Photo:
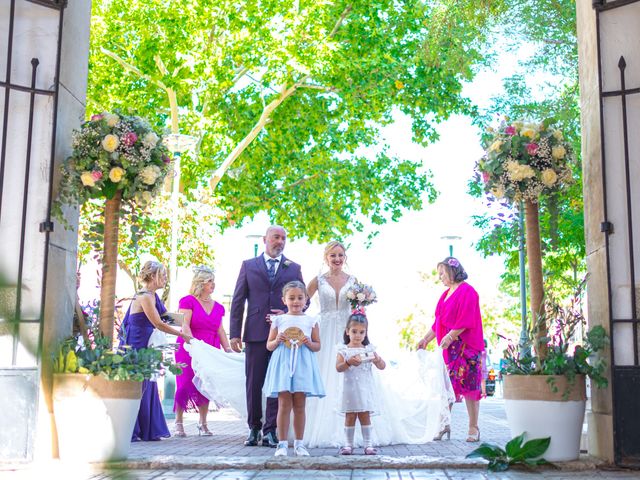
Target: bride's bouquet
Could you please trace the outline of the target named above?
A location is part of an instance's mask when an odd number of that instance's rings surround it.
[[[359,307],[365,307],[377,301],[377,297],[375,292],[372,287],[363,283],[357,281],[346,291],[346,296],[350,303],[352,308],[355,309]]]

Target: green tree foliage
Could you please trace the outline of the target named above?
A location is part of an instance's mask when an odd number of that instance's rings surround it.
[[[134,286],[134,291],[138,290],[138,273],[145,259],[141,254],[151,255],[165,265],[170,265],[171,237],[171,208],[169,200],[160,196],[143,211],[128,211],[126,217],[129,222],[120,222],[119,228],[118,265],[130,278]],[[206,197],[191,201],[181,195],[179,199],[178,219],[180,224],[177,237],[177,264],[180,268],[195,265],[213,265],[215,257],[211,247],[218,229],[217,224],[219,219],[211,205],[210,198]],[[100,261],[104,230],[103,207],[95,202],[89,201],[83,205],[80,216],[78,256],[81,264],[91,260]],[[163,293],[168,296],[169,286]]]
[[[240,225],[262,211],[289,230],[291,236],[321,241],[397,220],[405,209],[421,209],[423,200],[434,201],[436,193],[420,164],[392,156],[380,133],[380,128],[392,122],[396,112],[411,117],[414,142],[424,145],[436,138],[435,125],[455,113],[474,113],[469,101],[461,96],[462,84],[473,77],[474,66],[481,63],[485,26],[502,7],[503,1],[476,0],[406,1],[281,1],[269,0],[242,2],[198,0],[95,0],[93,5],[88,112],[124,108],[198,138],[197,153],[183,162],[182,176],[187,197],[210,181],[217,209],[222,213],[219,228]]]
[[[585,272],[584,228],[580,150],[580,125],[575,0],[546,1],[542,0],[507,0],[508,11],[498,21],[500,33],[509,32],[503,38],[512,49],[533,47],[531,55],[521,62],[519,71],[504,82],[504,93],[494,98],[490,107],[477,117],[482,125],[490,125],[498,115],[512,118],[556,118],[557,126],[571,144],[578,160],[574,170],[575,183],[563,192],[541,201],[540,220],[545,284],[559,295],[567,295],[575,289]],[[493,204],[486,215],[475,216],[473,223],[484,232],[476,248],[485,256],[500,254],[505,257],[505,272],[502,278],[504,290],[515,295],[518,290],[518,214],[504,205]],[[475,178],[470,185],[471,194],[481,196],[480,178]]]

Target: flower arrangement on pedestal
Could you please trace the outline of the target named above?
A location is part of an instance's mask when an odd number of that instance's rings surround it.
[[[545,298],[543,284],[539,215],[539,201],[542,196],[558,191],[572,182],[572,152],[561,131],[552,128],[553,120],[546,120],[540,123],[505,122],[496,129],[485,131],[485,156],[478,162],[477,170],[483,181],[485,192],[491,197],[524,209],[526,226],[526,250],[529,274],[531,317],[531,327],[527,340],[516,346],[511,344],[504,354],[506,362],[502,369],[505,409],[512,437],[516,437],[506,448],[518,449],[524,440],[539,437],[549,447],[543,456],[550,461],[565,461],[578,459],[586,401],[586,379],[587,375],[598,387],[606,385],[604,360],[597,358],[597,353],[607,345],[607,335],[603,326],[595,326],[578,338],[585,321],[580,307],[581,289],[575,295],[570,306],[566,308],[556,302],[551,292]],[[542,455],[542,447],[535,455]]]
[[[561,189],[573,181],[571,168],[573,157],[570,145],[565,140],[561,131],[552,127],[554,119],[547,119],[541,122],[505,121],[496,129],[490,128],[485,132],[484,139],[485,154],[477,165],[477,170],[483,181],[485,192],[492,197],[519,206],[523,203],[525,210],[527,257],[528,257],[532,321],[535,324],[542,313],[544,296],[543,285],[538,202],[541,195],[548,194]],[[544,359],[547,343],[541,341],[535,345],[539,356]],[[546,338],[546,328],[541,328],[538,333],[538,339]]]
[[[61,166],[61,178],[58,197],[54,205],[54,213],[64,224],[61,205],[80,205],[90,199],[105,198],[104,231],[104,251],[102,261],[102,272],[100,310],[100,330],[107,339],[113,338],[116,276],[118,249],[118,226],[122,202],[143,206],[147,205],[159,191],[171,167],[171,161],[167,148],[160,142],[160,137],[145,120],[138,117],[114,113],[101,113],[93,116],[73,133],[72,154]]]
[[[160,141],[160,137],[154,132],[147,122],[138,117],[104,113],[95,115],[81,126],[80,130],[74,132],[72,138],[73,153],[63,164],[61,170],[62,177],[60,186],[59,201],[68,204],[82,204],[87,200],[93,198],[113,198],[117,193],[125,200],[131,200],[138,204],[145,205],[150,202],[161,187],[170,167],[171,161],[166,148]]]
[[[482,176],[486,192],[497,199],[505,199],[511,202],[530,201],[536,203],[541,194],[550,193],[561,188],[572,181],[571,163],[573,159],[570,147],[559,130],[551,128],[551,120],[546,120],[541,123],[527,123],[520,121],[501,124],[498,129],[488,129],[487,134],[488,141],[485,147],[485,154],[478,164],[478,170]]]

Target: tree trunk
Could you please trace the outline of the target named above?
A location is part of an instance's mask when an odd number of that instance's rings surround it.
[[[526,241],[530,290],[530,299],[532,319],[531,325],[536,333],[536,340],[546,337],[547,333],[547,327],[546,322],[540,324],[537,319],[542,312],[544,291],[543,286],[541,247],[539,221],[539,205],[527,199],[525,203]],[[537,340],[534,346],[540,360],[546,358],[546,343],[540,345]]]
[[[104,227],[104,249],[102,263],[101,292],[100,299],[100,331],[107,339],[113,339],[114,327],[115,292],[117,268],[118,246],[118,231],[121,201],[121,192],[119,189],[112,199],[107,199],[105,204]]]

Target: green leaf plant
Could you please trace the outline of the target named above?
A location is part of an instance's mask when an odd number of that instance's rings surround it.
[[[535,439],[524,442],[525,432],[512,439],[506,444],[504,449],[496,445],[489,443],[483,443],[477,448],[467,455],[466,458],[482,458],[489,461],[488,470],[494,472],[506,471],[510,467],[514,465],[519,464],[526,466],[553,465],[546,460],[542,456],[548,448],[550,443],[550,437]]]
[[[599,389],[609,385],[606,376],[606,362],[598,353],[608,345],[609,339],[605,328],[598,324],[587,331],[585,319],[581,309],[582,297],[586,283],[586,277],[574,293],[567,306],[563,305],[549,293],[545,301],[545,309],[538,317],[529,333],[527,341],[519,345],[514,345],[510,339],[508,347],[504,352],[503,374],[565,376],[568,381],[566,390],[562,393],[565,400],[570,394],[577,375],[586,375]],[[541,342],[547,346],[547,353],[544,359],[534,353]],[[558,386],[551,376],[549,382],[552,392],[558,392]],[[537,334],[542,324],[546,326],[547,335],[541,337]]]
[[[104,336],[99,330],[97,321],[98,311],[95,307],[89,314],[89,326],[86,332],[78,332],[72,336],[62,341],[54,352],[52,361],[53,373],[79,373],[89,375],[98,375],[110,380],[128,380],[139,381],[148,380],[162,374],[167,370],[176,375],[182,373],[183,364],[174,362],[171,355],[165,355],[172,346],[135,349],[127,345],[117,346],[112,346],[111,339]]]

